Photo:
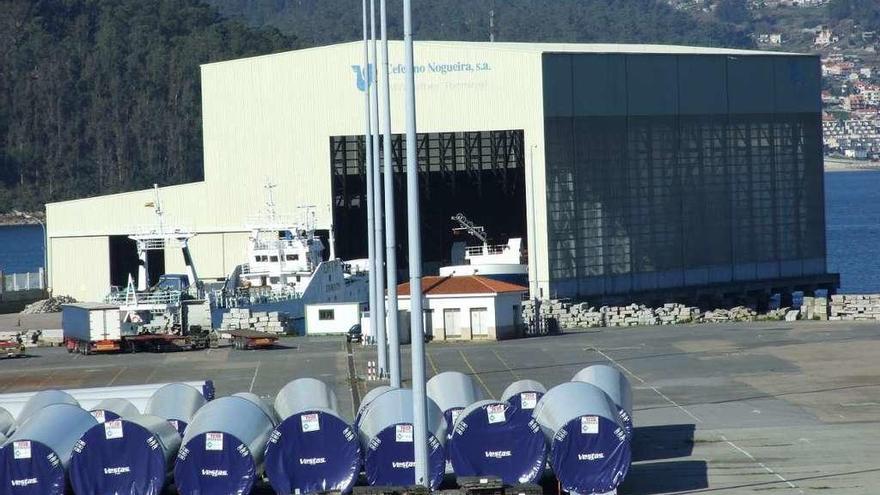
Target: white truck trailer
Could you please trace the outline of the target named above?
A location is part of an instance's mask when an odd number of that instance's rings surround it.
[[[99,303],[75,303],[62,306],[62,323],[64,343],[69,352],[78,352],[84,354],[95,352],[117,351],[121,349],[122,335],[122,326],[119,306]]]

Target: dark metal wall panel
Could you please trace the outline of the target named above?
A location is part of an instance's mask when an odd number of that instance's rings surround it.
[[[683,55],[678,57],[679,113],[683,115],[694,115],[723,114],[727,112],[727,96],[726,71],[727,66],[725,57],[701,55]]]
[[[573,111],[572,64],[572,55],[566,54],[556,54],[550,57],[546,57],[543,62],[543,73],[544,113],[546,118],[566,116],[571,116]]]
[[[572,55],[573,114],[580,116],[625,116],[627,112],[627,88],[620,82],[626,79],[627,59],[623,54],[596,54],[594,55]]]
[[[774,77],[773,56],[727,56],[727,87],[729,99],[729,113],[736,114],[769,113],[774,110],[774,91],[773,87]]]
[[[628,115],[672,115],[678,112],[678,80],[677,57],[672,55],[626,55],[626,81],[628,109]]]
[[[811,57],[804,56],[802,57],[774,57],[774,75],[775,109],[777,113],[820,113],[822,108],[821,99],[821,70],[819,56]]]
[[[781,71],[773,56],[670,56],[583,54],[559,56],[570,63],[571,71],[551,53],[543,59],[553,74],[545,72],[545,83],[553,75],[571,80],[573,110],[568,114],[555,107],[561,100],[546,90],[565,86],[545,84],[545,99],[552,102],[554,115],[545,117],[545,137],[550,285],[552,296],[568,297],[623,294],[660,289],[825,274],[825,239],[820,114],[816,112],[780,112],[776,109],[811,108],[804,100],[813,92],[807,77],[802,87],[787,86],[796,94],[778,105],[775,98]],[[818,71],[812,57],[796,57],[791,70],[795,80]],[[627,88],[625,106],[619,96],[620,88]]]

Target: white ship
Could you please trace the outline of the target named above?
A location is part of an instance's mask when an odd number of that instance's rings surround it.
[[[297,221],[278,215],[272,196],[272,185],[267,185],[268,197],[265,212],[250,220],[247,262],[238,266],[229,277],[222,291],[216,291],[212,294],[213,319],[219,319],[226,310],[233,307],[249,307],[255,311],[282,311],[288,313],[295,326],[301,326],[306,303],[367,301],[368,297],[368,274],[359,262],[345,262],[335,258],[331,228],[329,260],[324,260],[325,243],[316,235],[314,206],[300,207],[301,218]]]
[[[453,228],[454,232],[464,231],[480,240],[482,244],[471,246],[453,248],[453,265],[439,268],[439,276],[456,276],[479,275],[515,283],[528,284],[528,268],[523,251],[521,238],[509,238],[506,244],[490,245],[484,227],[475,225],[461,213],[451,218],[460,226]]]

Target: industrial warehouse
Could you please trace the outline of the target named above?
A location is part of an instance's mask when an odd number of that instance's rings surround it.
[[[484,228],[493,244],[521,237],[528,264],[528,290],[533,297],[599,299],[673,298],[675,294],[714,297],[732,293],[836,289],[837,275],[826,273],[819,60],[816,56],[709,48],[643,45],[418,42],[415,50],[423,249],[426,275],[452,262],[454,216],[460,212]],[[247,260],[248,220],[263,208],[270,184],[278,211],[294,215],[309,206],[317,232],[337,258],[354,259],[367,257],[362,95],[370,72],[362,67],[363,45],[350,43],[202,65],[204,182],[48,204],[49,285],[54,293],[96,302],[137,274],[138,256],[130,235],[156,222],[153,205],[160,197],[166,225],[192,232],[189,249],[200,280],[222,281]],[[403,120],[393,116],[393,156],[398,233],[406,231]],[[390,42],[392,115],[403,115],[403,43]],[[162,273],[184,273],[184,256],[169,247],[148,259],[151,283]],[[406,268],[405,236],[398,236],[398,267]]]

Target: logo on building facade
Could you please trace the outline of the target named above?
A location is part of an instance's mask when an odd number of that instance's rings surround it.
[[[369,67],[368,73],[370,74],[365,74],[362,65],[352,65],[351,68],[356,75],[356,85],[359,90],[363,92],[367,90],[368,83],[367,80],[369,77],[369,84],[373,84],[374,76],[373,65],[369,63],[368,67]]]
[[[442,76],[449,76],[454,74],[486,72],[492,70],[492,66],[488,62],[482,61],[472,63],[466,62],[458,62],[446,63],[432,62],[422,65],[416,65],[413,70],[416,75],[423,74],[436,74]],[[350,66],[356,77],[356,86],[362,92],[367,90],[369,76],[369,84],[373,84],[377,78],[373,64],[369,64],[369,74],[365,74],[362,65],[352,65]],[[389,64],[389,75],[394,76],[406,74],[407,70],[404,64]]]

